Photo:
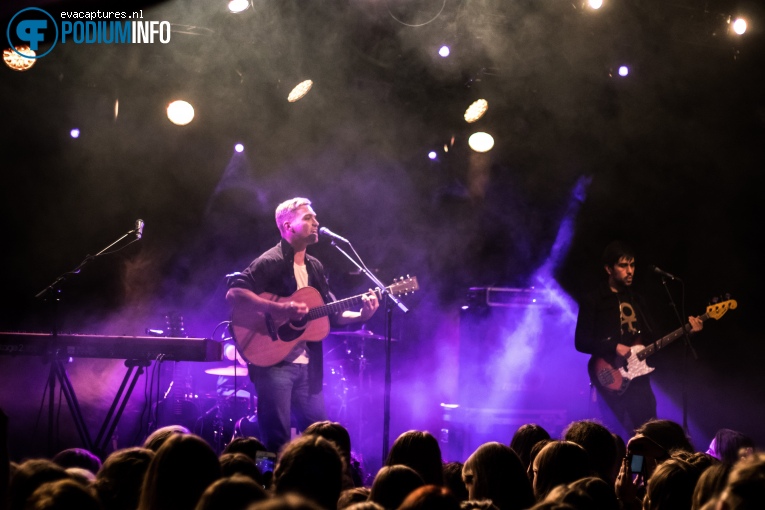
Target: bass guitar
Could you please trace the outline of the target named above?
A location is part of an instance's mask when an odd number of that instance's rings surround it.
[[[629,354],[624,365],[616,367],[601,357],[592,357],[588,364],[588,369],[591,379],[604,388],[621,395],[626,391],[632,379],[648,374],[655,369],[647,365],[645,360],[651,355],[668,345],[691,329],[690,323],[681,327],[656,341],[646,346],[638,344],[631,347]],[[738,306],[736,300],[728,300],[707,306],[705,314],[701,315],[698,319],[705,321],[710,318],[718,320],[730,309],[734,309]]]
[[[293,301],[305,302],[310,310],[300,321],[285,319],[281,320],[267,313],[245,313],[235,307],[232,313],[232,330],[234,339],[240,354],[247,362],[257,366],[272,366],[283,360],[298,341],[321,341],[330,333],[329,315],[353,309],[358,311],[363,305],[363,294],[325,304],[320,293],[314,287],[303,287],[287,298],[268,293],[258,294],[262,298],[281,303]],[[407,276],[396,281],[384,290],[395,296],[419,290],[417,278]],[[382,300],[382,291],[376,288],[375,293]]]

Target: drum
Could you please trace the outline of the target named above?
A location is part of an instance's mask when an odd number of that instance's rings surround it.
[[[197,419],[196,424],[193,429],[196,434],[204,438],[219,455],[234,435],[234,430],[241,417],[250,415],[251,410],[249,397],[219,397],[215,400],[215,404],[211,407]]]
[[[229,438],[229,440],[239,437],[253,437],[260,438],[260,432],[257,417],[257,412],[243,417],[236,421],[234,428],[232,437]]]
[[[181,425],[193,431],[194,425],[200,414],[199,410],[195,402],[190,399],[184,398],[173,398],[169,397],[158,402],[155,406],[155,412],[156,420],[155,424],[157,428],[169,425]]]

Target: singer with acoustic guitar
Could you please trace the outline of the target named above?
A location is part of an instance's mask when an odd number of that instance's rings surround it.
[[[588,369],[593,386],[598,390],[598,399],[604,423],[616,433],[621,426],[628,435],[651,418],[656,418],[656,399],[651,387],[648,372],[652,371],[636,353],[635,344],[647,345],[655,339],[654,328],[643,298],[632,289],[635,270],[635,260],[634,251],[622,242],[614,241],[605,248],[601,259],[608,279],[580,300],[575,336],[575,346],[578,351],[592,355]],[[704,325],[699,317],[689,317],[686,330],[692,333],[700,331]]]
[[[226,299],[232,308],[232,324],[238,349],[249,364],[249,374],[258,394],[257,408],[261,439],[271,452],[278,452],[290,439],[291,413],[295,416],[300,432],[314,422],[327,420],[322,389],[323,365],[321,339],[328,334],[330,324],[338,326],[368,320],[379,307],[377,294],[373,291],[351,299],[333,303],[323,266],[316,258],[306,253],[307,246],[318,242],[319,223],[309,200],[304,198],[293,198],[282,203],[276,209],[275,216],[281,239],[278,244],[258,257],[242,272],[230,278]]]

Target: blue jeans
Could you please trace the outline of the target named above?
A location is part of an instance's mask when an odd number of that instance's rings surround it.
[[[270,367],[249,366],[249,375],[255,386],[258,398],[257,405],[258,422],[262,441],[270,452],[279,452],[282,446],[290,441],[291,415],[294,415],[298,428],[301,432],[314,422],[327,420],[323,392],[310,394],[308,380],[308,365],[282,362]]]

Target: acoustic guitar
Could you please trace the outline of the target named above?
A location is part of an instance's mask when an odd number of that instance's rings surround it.
[[[303,287],[287,298],[268,293],[258,294],[262,298],[281,303],[293,301],[305,302],[310,310],[300,321],[285,319],[281,321],[270,314],[258,313],[246,313],[234,307],[232,314],[232,324],[233,338],[242,357],[249,363],[263,367],[275,365],[284,359],[298,341],[321,341],[330,333],[329,315],[349,310],[360,310],[363,305],[363,294],[325,304],[320,293],[314,287]],[[407,276],[396,281],[384,290],[395,296],[419,290],[417,278]],[[378,299],[382,299],[382,291],[375,289]]]

